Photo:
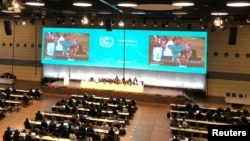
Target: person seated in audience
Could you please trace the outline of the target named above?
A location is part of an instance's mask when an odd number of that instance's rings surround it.
[[[31,131],[29,131],[26,135],[24,141],[32,141]]]
[[[194,113],[193,109],[190,109],[187,114],[187,118],[190,119],[194,119],[195,116]]]
[[[40,99],[41,97],[41,93],[40,93],[38,88],[36,88],[34,94],[34,99]]]
[[[188,126],[189,126],[187,121],[183,118],[181,126],[183,128],[188,128]]]
[[[6,116],[5,115],[4,111],[0,111],[0,119],[2,119]],[[1,101],[1,100],[0,99],[0,101]],[[1,106],[0,105],[0,107],[1,107]]]
[[[24,128],[27,129],[31,129],[31,127],[32,129],[31,124],[28,118],[26,118],[24,122]]]
[[[187,102],[185,106],[186,111],[190,111],[192,108],[192,104],[189,102]]]
[[[173,140],[171,141],[180,141],[179,137],[173,136]]]
[[[43,116],[39,110],[38,110],[35,116],[35,120],[38,121],[36,120],[41,120],[39,121],[43,120]]]
[[[230,107],[227,107],[225,110],[225,111],[227,114],[231,114],[231,110]]]
[[[200,111],[200,108],[198,104],[194,103],[193,105],[193,109],[196,113],[196,111]]]
[[[26,105],[29,105],[29,98],[25,92],[22,99],[24,101],[22,102]]]
[[[84,139],[85,138],[86,126],[83,122],[79,127],[78,131],[77,131],[76,135],[78,139]]]
[[[231,115],[224,115],[224,122],[229,124],[233,124],[234,120],[233,122],[233,119]]]
[[[240,119],[237,121],[237,125],[245,125],[245,122],[242,121],[242,119]]]
[[[95,133],[94,132],[93,125],[94,124],[90,123],[87,125],[86,132],[86,133],[91,134]]]
[[[108,135],[114,136],[115,134],[113,127],[114,126],[111,126],[108,132]]]
[[[215,113],[214,117],[214,121],[219,122],[221,122],[222,121],[221,112],[217,113],[219,112]]]
[[[3,141],[11,141],[12,139],[12,130],[11,132],[10,127],[7,127],[7,128],[4,133],[3,137]]]
[[[216,111],[217,114],[221,114],[224,110],[222,107],[218,107]]]
[[[200,111],[198,113],[197,111],[195,118],[196,116],[196,120],[204,120],[204,117]]]
[[[242,123],[243,121],[246,126],[248,124],[248,120],[244,114],[241,116]]]
[[[48,119],[44,118],[41,123],[41,126],[39,127],[46,129],[47,131],[49,124],[48,126],[47,120]]]
[[[49,126],[49,133],[55,134],[57,126],[57,121],[53,118],[50,123]]]
[[[244,108],[242,112],[244,115],[248,117],[250,115],[248,110]]]
[[[236,116],[241,117],[242,116],[242,112],[239,110],[237,110],[236,115]]]
[[[177,118],[173,118],[175,119],[171,120],[170,125],[172,127],[178,127],[178,123]]]
[[[6,93],[4,98],[6,99],[4,100],[10,100],[11,99],[10,92],[8,92]]]
[[[38,133],[40,135],[44,136],[48,135],[47,130],[47,128],[43,127],[41,127]]]
[[[15,130],[13,136],[13,140],[11,141],[21,141],[20,134],[19,130]]]
[[[209,109],[206,114],[206,117],[208,121],[213,121],[213,114]]]

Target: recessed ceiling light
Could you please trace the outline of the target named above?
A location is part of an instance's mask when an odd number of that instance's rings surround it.
[[[175,15],[185,15],[189,13],[185,11],[184,11],[173,11],[172,14]]]
[[[109,15],[113,13],[109,11],[99,11],[98,14]]]
[[[138,15],[142,15],[147,14],[143,11],[134,11],[132,12],[131,13],[131,14]]]
[[[77,1],[72,4],[75,6],[84,7],[88,7],[92,6],[92,3],[81,1]]]
[[[178,0],[180,1],[174,1],[172,4],[172,5],[177,6],[184,6],[182,7],[188,6],[192,6],[195,4],[193,2],[189,1],[182,1]]]
[[[14,11],[6,10],[2,10],[3,13],[16,13]]]
[[[122,7],[133,7],[137,6],[137,4],[133,2],[120,2],[116,5]]]
[[[250,2],[248,1],[229,1],[229,3],[228,1],[226,5],[230,7],[243,7],[250,6]]]
[[[35,6],[45,6],[45,3],[41,1],[37,0],[38,1],[29,1],[25,2],[26,5]]]
[[[218,16],[224,16],[229,14],[226,12],[212,12],[211,15]]]

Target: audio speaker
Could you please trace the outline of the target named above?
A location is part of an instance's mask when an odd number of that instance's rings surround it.
[[[111,20],[110,19],[106,19],[105,23],[106,27],[107,32],[108,31],[112,31],[111,22]]]
[[[237,34],[237,27],[231,27],[229,33],[229,39],[228,44],[231,45],[235,45],[236,44]]]
[[[191,30],[192,26],[191,28],[191,24],[188,24],[188,25],[187,29],[190,30]]]
[[[12,35],[11,24],[11,22],[6,20],[4,22],[4,27],[6,35]]]

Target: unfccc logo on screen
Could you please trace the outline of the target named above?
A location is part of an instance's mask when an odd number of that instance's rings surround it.
[[[104,47],[110,47],[114,44],[114,40],[113,37],[109,36],[102,36],[104,37],[100,37],[99,41],[101,46]]]

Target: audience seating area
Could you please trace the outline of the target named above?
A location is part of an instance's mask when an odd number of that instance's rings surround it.
[[[170,120],[170,128],[172,136],[174,141],[186,140],[199,141],[207,141],[208,127],[210,125],[250,125],[250,115],[248,110],[247,109],[235,110],[230,109],[230,107],[225,108],[219,107],[202,107],[195,103],[191,103],[189,102],[185,104],[187,105],[175,104],[170,104],[171,108],[169,114],[168,112],[168,117]]]
[[[0,88],[0,118],[4,118],[5,117],[7,113],[11,113],[12,112],[17,111],[24,106],[28,106],[28,105],[32,104],[33,100],[37,100],[41,98],[43,93],[42,91],[37,89],[23,90],[16,89],[12,87],[9,87],[5,88]]]
[[[86,94],[80,95],[76,95],[72,94],[69,98],[63,99],[58,100],[54,105],[51,105],[51,111],[40,111],[39,109],[33,119],[29,119],[27,118],[24,122],[24,130],[20,131],[16,131],[20,140],[24,140],[28,138],[32,138],[32,140],[69,141],[71,140],[86,141],[90,140],[95,141],[118,141],[120,137],[126,135],[126,127],[129,123],[135,113],[137,109],[136,102],[135,100],[127,99],[123,97],[102,97]],[[12,131],[10,136],[14,138],[16,132]],[[6,132],[7,132],[11,129],[7,129]]]

